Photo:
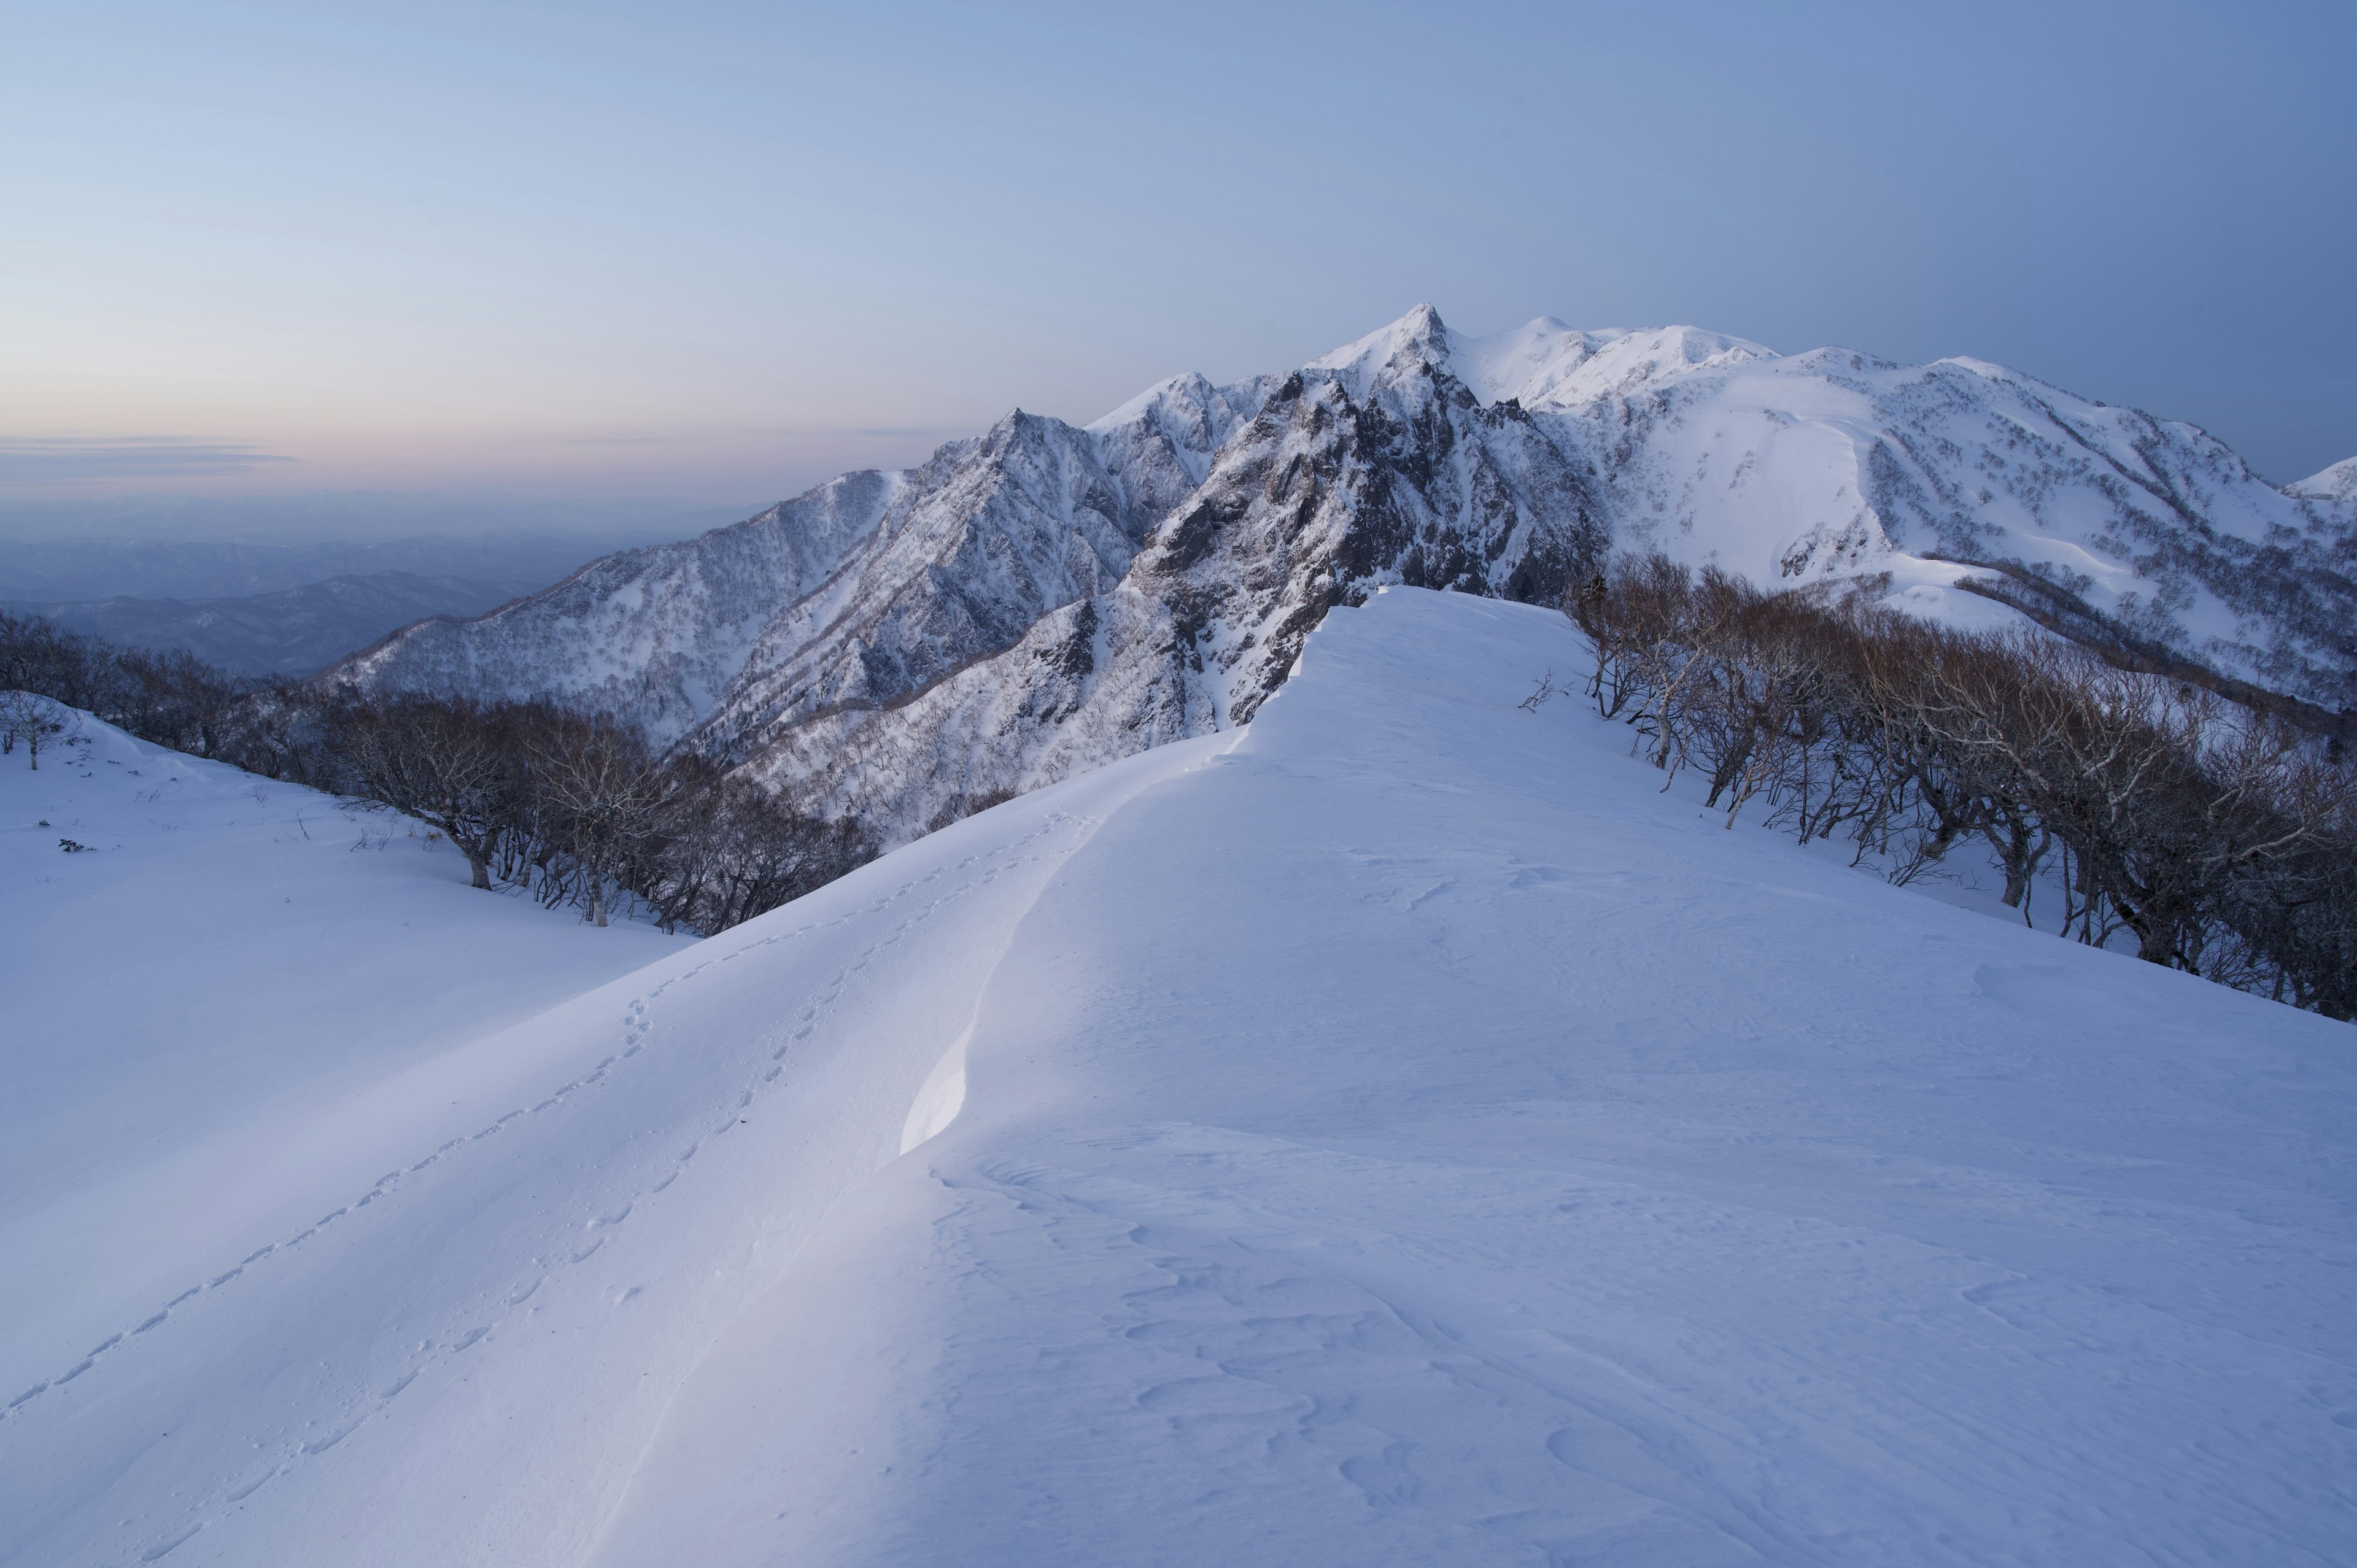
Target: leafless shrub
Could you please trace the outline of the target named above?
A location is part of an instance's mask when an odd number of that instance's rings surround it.
[[[474,887],[488,890],[502,837],[516,831],[522,783],[518,750],[505,713],[472,702],[403,694],[369,702],[347,693],[332,703],[325,715],[325,745],[340,765],[339,789],[423,822],[442,832],[468,861]]]
[[[2281,717],[2167,678],[2119,671],[2079,647],[2040,634],[1971,635],[1801,593],[1765,594],[1713,569],[1695,575],[1661,556],[1624,557],[1584,582],[1566,607],[1596,656],[1587,693],[1600,714],[1630,724],[1645,756],[1672,777],[1689,763],[1708,772],[1707,803],[1733,821],[1749,803],[1763,802],[1766,820],[1806,841],[1846,831],[1899,882],[1926,875],[1967,840],[1986,844],[2005,875],[2004,901],[2026,915],[2041,870],[2060,871],[2062,932],[2094,944],[2130,932],[2142,957],[2347,1019],[2357,1015],[2357,782],[2335,746]]]
[[[33,732],[31,714],[80,706],[149,742],[231,762],[252,772],[314,786],[418,819],[464,854],[476,888],[519,887],[552,906],[575,905],[601,925],[623,904],[673,929],[714,932],[777,907],[873,858],[877,848],[858,824],[804,817],[759,787],[690,754],[662,754],[634,728],[611,717],[569,712],[546,702],[481,703],[427,694],[365,694],[231,676],[186,654],[127,650],[59,629],[43,618],[0,615],[0,749],[43,745],[54,731]],[[363,832],[362,843],[381,848],[384,838]]]

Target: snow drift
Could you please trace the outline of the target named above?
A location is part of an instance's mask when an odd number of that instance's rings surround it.
[[[345,1090],[338,1161],[285,1177],[290,1221],[264,1246],[184,1201],[190,1264],[135,1305],[85,1280],[72,1237],[12,1249],[13,1269],[44,1283],[55,1331],[6,1336],[12,1408],[0,1428],[0,1554],[22,1563],[824,1563],[1583,1562],[1617,1564],[2330,1563],[2346,1555],[2357,1388],[2344,1348],[2356,1080],[2343,1026],[1921,897],[1765,834],[1722,832],[1625,755],[1625,736],[1564,703],[1517,711],[1535,677],[1580,657],[1560,616],[1471,596],[1392,590],[1329,618],[1248,729],[1168,746],[969,818],[800,901],[469,1046]],[[12,1212],[59,1200],[36,1179],[6,1194]]]

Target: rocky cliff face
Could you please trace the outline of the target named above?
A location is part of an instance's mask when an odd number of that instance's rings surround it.
[[[2096,403],[1977,360],[1905,368],[1836,349],[1791,356],[1695,328],[1582,333],[1546,319],[1486,338],[1465,339],[1426,307],[1294,373],[1222,386],[1175,377],[1085,429],[1019,412],[903,474],[854,473],[733,528],[600,561],[558,586],[477,620],[422,622],[349,662],[336,676],[372,685],[555,697],[624,712],[666,740],[716,755],[830,812],[862,814],[897,841],[985,803],[1165,741],[1245,722],[1290,671],[1304,638],[1327,612],[1389,582],[1551,603],[1577,568],[1621,549],[1653,549],[1777,586],[1845,581],[1932,618],[1987,626],[2025,615],[2073,635],[2255,684],[2326,712],[2357,708],[2357,485],[2351,463],[2278,491],[2199,429]]]

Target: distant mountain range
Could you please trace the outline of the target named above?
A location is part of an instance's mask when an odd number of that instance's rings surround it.
[[[622,552],[489,616],[413,625],[332,673],[369,686],[554,697],[617,711],[833,813],[857,813],[896,841],[995,800],[1173,739],[1243,723],[1281,683],[1324,611],[1390,582],[1545,603],[1616,549],[1655,549],[1774,586],[1842,583],[1923,616],[1974,626],[2036,621],[2134,660],[2271,697],[2315,717],[2357,711],[2357,462],[2278,489],[2199,428],[2090,401],[1998,366],[1960,358],[1910,368],[1838,349],[1792,355],[1694,328],[1580,332],[1547,317],[1489,338],[1462,337],[1426,306],[1297,371],[1223,385],[1174,377],[1085,428],[1019,411],[909,471],[851,473],[745,521],[679,542]]]
[[[69,631],[97,635],[119,645],[155,650],[186,650],[212,663],[246,674],[307,675],[377,641],[393,630],[430,616],[478,616],[518,596],[513,587],[397,572],[335,576],[321,582],[257,595],[199,599],[115,597],[88,602],[0,601],[0,610],[43,615]]]
[[[537,591],[613,550],[678,536],[665,532],[583,534],[533,532],[404,537],[370,543],[327,540],[301,542],[221,542],[85,536],[0,540],[0,599],[82,602],[118,597],[205,599],[276,593],[339,577],[399,573],[511,586],[515,594]]]
[[[283,545],[344,540],[511,540],[552,536],[604,541],[606,549],[673,539],[742,518],[743,509],[689,503],[679,498],[616,495],[555,498],[489,490],[296,490],[239,494],[156,493],[56,499],[0,496],[0,542],[168,541]]]
[[[372,644],[404,625],[430,617],[475,617],[554,583],[619,544],[643,542],[645,536],[537,533],[473,537],[419,537],[380,542],[227,542],[105,538],[0,540],[0,611],[45,615],[66,628],[139,648],[186,650],[225,668],[253,674],[307,675]]]

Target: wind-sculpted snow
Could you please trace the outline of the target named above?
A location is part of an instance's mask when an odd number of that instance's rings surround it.
[[[123,1168],[18,1169],[0,1195],[22,1308],[0,1337],[0,1563],[579,1562],[591,1549],[674,1391],[710,1341],[846,1191],[899,1154],[909,1106],[962,1027],[1007,933],[1047,879],[1125,794],[1204,761],[1202,746],[1173,747],[928,840],[925,850],[864,869],[802,901],[558,1006],[535,1023],[344,1067],[338,1096],[282,1094],[281,1075],[312,1090],[320,1041],[300,1037],[302,995],[261,1030],[187,1030],[183,1049],[253,1087],[261,1106],[239,1106],[242,1155]],[[111,1255],[104,1240],[163,1230],[148,1208],[174,1219],[163,1261]],[[136,1074],[105,1105],[76,1104],[81,1116],[156,1115]],[[38,1144],[71,1150],[73,1127],[24,1129]],[[178,1141],[202,1144],[202,1124],[170,1126]],[[482,898],[511,919],[539,912]],[[154,1279],[143,1299],[117,1275]],[[641,950],[675,945],[642,932]]]
[[[898,840],[972,807],[1169,739],[1248,720],[1329,607],[1395,583],[1543,603],[1619,550],[1655,550],[1774,587],[1835,587],[1967,627],[2041,624],[2128,661],[2288,702],[2316,723],[2357,707],[2357,481],[2347,464],[2282,491],[2198,428],[2096,403],[1969,359],[1907,368],[1836,349],[1795,355],[1693,328],[1579,332],[1548,317],[1488,338],[1464,338],[1426,307],[1295,372],[1217,387],[1197,375],[1169,379],[1085,429],[1020,412],[906,474],[851,476],[737,529],[600,564],[549,593],[473,623],[431,622],[397,636],[342,672],[368,682],[564,697],[607,706]]]
[[[1577,703],[1519,707],[1537,676],[1578,660],[1577,633],[1547,609],[1395,588],[1329,616],[1248,730],[1165,747],[969,818],[794,903],[492,1035],[334,1075],[335,1094],[272,1095],[271,1051],[317,1088],[301,1031],[192,1030],[182,1047],[259,1087],[227,1169],[20,1165],[4,1212],[173,1216],[169,1261],[119,1260],[145,1294],[91,1277],[104,1230],[22,1224],[7,1256],[41,1331],[1,1334],[0,1559],[13,1563],[662,1565],[1351,1564],[1577,1563],[1605,1568],[2147,1568],[2153,1563],[2333,1568],[2356,1530],[2357,1375],[2346,1352],[2357,1090],[2345,1026],[1900,888],[1777,833],[1725,830]],[[135,1075],[46,1133],[70,1155],[77,1129],[170,1106]],[[273,1174],[271,1229],[219,1200],[258,1168]]]

